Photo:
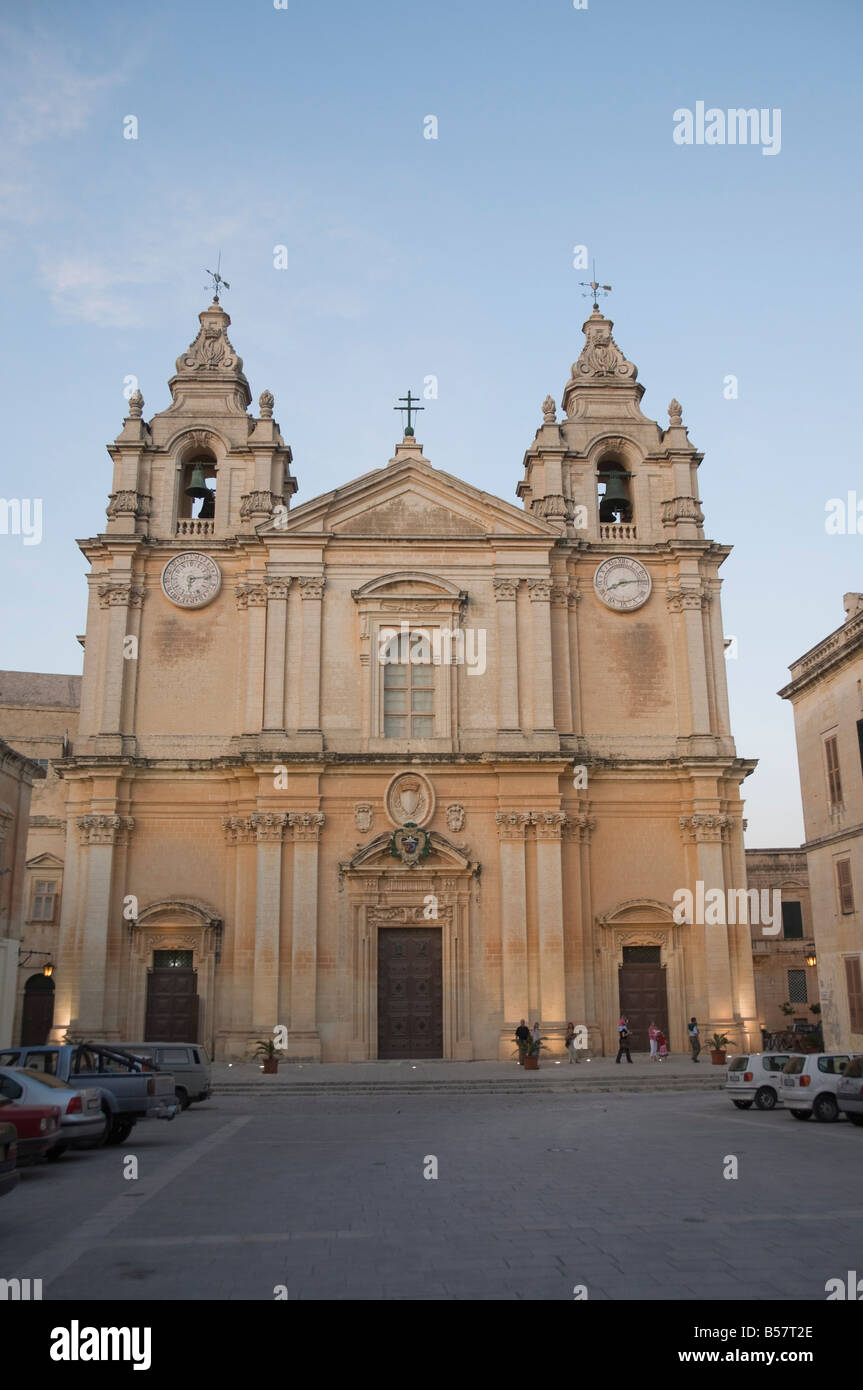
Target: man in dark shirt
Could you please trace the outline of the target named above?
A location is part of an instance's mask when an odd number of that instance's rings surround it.
[[[527,1049],[530,1039],[530,1031],[527,1026],[524,1018],[522,1018],[519,1025],[515,1031],[515,1039],[517,1043],[519,1054],[519,1065],[523,1065]]]
[[[619,1028],[619,1046],[616,1061],[619,1065],[622,1055],[626,1054],[628,1064],[632,1064],[632,1060],[629,1046],[631,1034],[627,1025],[629,1020],[624,1020],[624,1026]]]

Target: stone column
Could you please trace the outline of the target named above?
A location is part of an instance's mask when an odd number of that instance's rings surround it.
[[[81,905],[83,926],[79,962],[79,982],[76,1026],[79,1031],[98,1038],[105,1027],[105,988],[111,917],[114,852],[119,840],[134,828],[133,818],[116,815],[91,814],[77,817],[76,822],[84,852],[81,857],[82,890]]]
[[[129,610],[134,607],[141,608],[144,591],[126,580],[114,580],[98,585],[100,608],[108,613],[104,636],[102,682],[102,713],[99,734],[102,739],[109,736],[117,741],[117,752],[122,751],[122,732],[123,694],[127,671],[136,666],[136,660],[124,657],[124,640],[129,633]]]
[[[707,677],[704,623],[701,609],[710,599],[702,591],[700,580],[697,588],[683,588],[667,593],[667,602],[670,612],[683,614],[684,639],[690,715],[689,733],[693,735],[711,735],[710,702]]]
[[[500,1044],[500,1060],[509,1060],[514,1046],[514,1030],[522,1016],[527,1016],[528,1004],[526,875],[525,868],[525,832],[531,814],[522,812],[498,812],[496,816],[500,845],[501,883],[501,937],[503,1000],[503,1026]]]
[[[265,584],[260,581],[238,584],[236,590],[237,608],[248,611],[246,651],[245,655],[246,675],[245,711],[243,728],[247,735],[258,735],[263,727],[263,695],[265,664],[266,605],[267,595]]]
[[[558,1037],[561,1045],[552,1049],[562,1055],[566,1023],[562,858],[561,834],[567,818],[563,812],[542,812],[535,815],[537,847],[537,886],[539,937],[540,1020],[543,1033],[551,1038]]]
[[[708,812],[679,817],[684,840],[696,848],[696,882],[690,886],[695,896],[698,879],[703,883],[705,898],[711,889],[722,890],[723,906],[717,914],[721,921],[707,920],[711,905],[706,901],[705,922],[701,928],[697,924],[682,928],[698,937],[699,929],[703,936],[706,1019],[699,1017],[702,1047],[706,1045],[705,1030],[729,1031],[735,1027],[734,1008],[728,928],[725,923],[726,885],[723,862],[723,844],[729,836],[730,820],[727,815]],[[693,1004],[686,1003],[687,1018],[698,1012]]]
[[[285,726],[285,694],[287,615],[287,602],[291,579],[267,578],[266,583],[267,600],[266,617],[266,652],[264,686],[264,707],[263,728],[268,731],[278,731],[284,734]]]
[[[554,726],[561,735],[573,733],[573,707],[569,634],[569,584],[565,580],[552,583],[550,597],[551,607],[550,611],[552,640],[552,680],[554,703]]]
[[[299,734],[320,733],[320,690],[322,599],[325,581],[321,576],[300,578],[299,583],[302,602],[302,653],[301,670]]]
[[[293,897],[291,975],[291,1006],[288,1049],[291,1057],[320,1060],[320,1038],[317,1025],[317,945],[318,923],[318,847],[325,816],[320,811],[289,812],[288,819],[293,832]]]
[[[528,588],[531,605],[532,627],[533,703],[533,727],[536,732],[555,732],[553,688],[552,644],[550,605],[552,585],[550,579],[528,579]]]
[[[498,663],[498,731],[505,733],[520,733],[519,707],[516,603],[519,579],[494,579],[494,592],[497,603]]]
[[[287,822],[287,813],[255,812],[250,819],[257,843],[254,969],[252,999],[252,1017],[254,1030],[262,1036],[272,1037],[272,1029],[285,1021],[279,1017],[278,984],[281,901],[282,844]]]
[[[228,1041],[227,1058],[246,1057],[254,1026],[253,995],[255,968],[255,891],[257,834],[249,816],[224,816],[222,822],[228,847],[234,847],[232,918],[231,928],[233,937],[232,972],[230,983],[230,1035]]]

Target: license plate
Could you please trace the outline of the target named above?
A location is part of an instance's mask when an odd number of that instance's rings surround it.
[[[743,1074],[741,1073],[729,1073],[728,1078],[730,1082],[737,1083],[741,1081]]]
[[[100,1101],[98,1097],[94,1097],[96,1098],[91,1098],[88,1102],[88,1109],[96,1109],[100,1108]]]
[[[793,1087],[795,1083],[793,1078],[789,1078],[783,1077],[782,1081],[783,1087]]]

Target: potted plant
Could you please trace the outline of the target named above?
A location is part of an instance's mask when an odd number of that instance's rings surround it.
[[[524,1046],[524,1052],[523,1065],[526,1070],[537,1070],[539,1053],[542,1046],[542,1040],[536,1040],[531,1036]]]
[[[726,1049],[729,1043],[729,1037],[724,1033],[714,1033],[710,1041],[711,1057],[713,1065],[725,1065],[726,1059]]]
[[[262,1058],[262,1071],[266,1074],[276,1074],[278,1070],[279,1058],[279,1052],[273,1039],[263,1039],[258,1041],[253,1056]]]
[[[779,1005],[782,1012],[787,1018],[794,1014],[794,1008],[788,1001]]]

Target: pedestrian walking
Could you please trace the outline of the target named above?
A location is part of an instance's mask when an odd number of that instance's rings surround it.
[[[700,1048],[700,1033],[696,1018],[693,1015],[688,1026],[688,1030],[689,1040],[693,1062],[697,1063],[699,1059]]]
[[[657,1039],[658,1061],[661,1062],[667,1059],[668,1053],[668,1045],[664,1032],[660,1029],[657,1034]]]
[[[519,1065],[523,1066],[525,1057],[530,1039],[530,1031],[527,1026],[524,1018],[522,1018],[519,1025],[515,1031],[515,1039],[517,1044],[519,1056]]]
[[[565,1045],[569,1055],[569,1060],[570,1064],[579,1062],[575,1040],[575,1030],[574,1025],[571,1021],[567,1026],[567,1030],[565,1040]]]
[[[650,1057],[652,1061],[657,1059],[657,1036],[659,1031],[655,1021],[651,1021],[648,1030]]]
[[[619,1047],[615,1063],[620,1064],[622,1055],[625,1054],[629,1064],[633,1064],[630,1052],[630,1042],[631,1034],[628,1027],[628,1019],[622,1019],[623,1027],[619,1031]]]

